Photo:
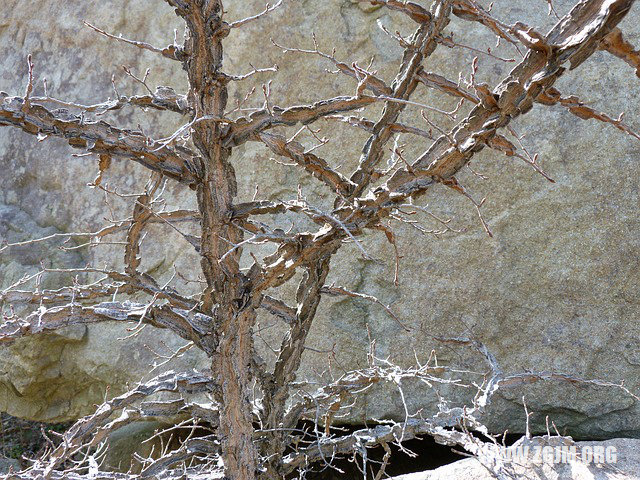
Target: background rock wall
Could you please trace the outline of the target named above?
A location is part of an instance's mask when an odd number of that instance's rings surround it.
[[[485,150],[474,159],[473,168],[489,178],[485,181],[467,171],[458,178],[478,198],[488,197],[483,212],[495,236],[487,238],[469,201],[442,187],[433,188],[420,202],[460,232],[426,237],[404,224],[394,224],[402,257],[399,288],[393,286],[393,250],[380,235],[367,236],[362,244],[377,261],[363,259],[354,245],[346,245],[334,261],[330,282],[380,297],[413,331],[406,333],[378,307],[360,300],[328,299],[320,307],[302,369],[303,377],[318,378],[330,362],[332,374],[365,365],[369,342],[366,325],[377,342],[377,355],[407,365],[414,362],[414,352],[424,361],[435,347],[441,363],[482,372],[487,368],[476,353],[442,346],[432,337],[470,335],[486,344],[508,374],[527,370],[563,372],[625,384],[635,393],[640,383],[639,278],[638,166],[640,142],[607,125],[577,119],[559,107],[536,107],[514,125],[530,152],[538,152],[544,169],[557,183],[549,183],[523,163]],[[85,104],[112,97],[111,74],[122,94],[145,93],[122,73],[121,64],[141,74],[150,66],[149,86],[168,85],[183,93],[187,85],[179,64],[103,38],[81,25],[84,19],[109,31],[164,47],[184,26],[162,1],[105,0],[100,2],[5,0],[0,26],[0,90],[21,95],[26,82],[26,54],[33,54],[38,81],[46,77],[51,95]],[[226,71],[236,74],[278,63],[279,73],[254,77],[231,92],[230,104],[242,99],[248,90],[272,78],[273,101],[279,105],[300,104],[354,91],[355,81],[325,72],[331,65],[316,56],[292,56],[269,44],[270,37],[287,46],[311,46],[310,33],[315,32],[322,48],[342,60],[367,65],[373,55],[380,76],[391,81],[398,64],[400,50],[375,22],[406,34],[414,28],[401,15],[340,0],[298,0],[248,28],[233,32],[226,42]],[[136,339],[118,340],[130,334],[122,325],[102,325],[19,342],[0,351],[0,409],[17,416],[54,422],[87,414],[106,392],[111,396],[144,376],[157,351],[164,354],[183,343],[147,328]],[[38,144],[33,137],[4,127],[0,132],[0,240],[18,241],[54,233],[97,230],[109,217],[126,218],[131,208],[126,200],[115,200],[107,207],[102,193],[86,186],[97,175],[96,161],[74,157],[65,142],[50,139]],[[539,428],[547,414],[563,432],[592,437],[640,434],[640,406],[617,389],[548,382],[506,391],[494,403],[489,427],[518,433],[524,429],[523,394]],[[640,84],[631,67],[600,51],[578,69],[564,76],[557,87],[566,95],[573,94],[614,116],[626,110],[626,120],[640,130]],[[263,196],[274,199],[294,198],[297,186],[319,207],[329,203],[325,189],[290,166],[274,163],[264,147],[249,142],[234,152],[241,199],[251,199],[257,183]],[[45,263],[49,266],[121,265],[120,245],[61,252],[54,243],[0,253],[0,289]],[[144,243],[144,269],[166,280],[177,270],[192,274],[198,262],[189,245],[166,228],[153,230],[169,240],[163,244]],[[367,134],[326,120],[318,124],[333,141],[317,152],[346,174],[353,169]],[[509,23],[519,19],[546,32],[553,23],[544,1],[499,0],[492,11]],[[114,123],[167,136],[187,120],[174,114],[143,113],[129,108],[111,117]],[[404,415],[399,394],[390,386],[373,392],[353,412],[349,421]],[[424,68],[457,79],[459,70],[468,75],[474,52],[440,47]],[[102,181],[124,193],[139,192],[148,177],[139,166],[116,161]],[[479,26],[454,19],[449,26],[457,41],[484,49],[496,40]],[[495,85],[512,66],[481,55],[479,80]],[[260,322],[265,357],[273,359],[266,345],[279,346],[280,326],[266,315]],[[263,1],[226,1],[229,19],[237,19],[262,10]],[[195,207],[194,194],[169,183],[166,200],[170,206]],[[640,46],[640,9],[636,5],[621,26],[629,41]],[[434,409],[435,395],[420,385],[407,385],[413,405]],[[420,88],[419,101],[451,110],[454,100]],[[424,139],[402,136],[407,159],[427,148]],[[204,359],[193,351],[171,364],[171,369],[205,365]],[[469,393],[443,387],[440,393],[454,403],[468,398]],[[71,277],[46,275],[41,286],[51,287],[70,282]],[[402,121],[419,122],[419,109],[407,109]],[[553,2],[561,15],[569,10],[573,1]],[[375,120],[381,106],[373,106],[362,114]],[[424,228],[441,228],[425,215]],[[495,53],[512,56],[511,50],[500,46]]]

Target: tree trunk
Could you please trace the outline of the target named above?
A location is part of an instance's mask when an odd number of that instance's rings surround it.
[[[257,466],[257,453],[253,443],[253,435],[252,412],[250,398],[252,343],[251,328],[255,320],[255,310],[249,308],[235,313],[228,321],[225,320],[219,345],[212,363],[213,374],[220,399],[220,415],[219,436],[226,477],[235,480],[247,480],[256,478]]]
[[[222,19],[223,7],[221,0],[209,0],[191,3],[185,16],[189,29],[187,49],[190,53],[187,68],[191,88],[189,94],[196,113],[192,137],[194,143],[203,156],[203,177],[197,187],[198,206],[201,216],[201,266],[207,285],[202,301],[202,309],[214,317],[218,326],[207,339],[214,352],[212,356],[212,369],[215,397],[220,406],[219,438],[226,477],[232,480],[251,480],[255,478],[258,460],[253,441],[252,409],[250,400],[252,345],[252,330],[256,316],[254,303],[251,299],[249,279],[239,270],[240,248],[233,250],[243,239],[243,231],[231,222],[232,201],[237,194],[235,172],[229,161],[232,149],[222,146],[223,132],[218,121],[224,116],[227,103],[227,77],[222,71],[223,50],[221,41],[230,31]]]
[[[296,297],[297,303],[297,314],[296,323],[292,325],[281,346],[271,382],[265,385],[264,398],[264,420],[271,431],[268,437],[270,441],[264,445],[262,455],[268,458],[265,466],[266,470],[260,479],[267,480],[280,477],[278,467],[285,449],[285,439],[292,425],[283,425],[287,399],[289,395],[289,385],[295,381],[297,371],[300,365],[305,343],[321,298],[320,291],[324,284],[330,268],[330,259],[335,249],[318,259],[316,264],[307,266],[304,274],[298,286]]]

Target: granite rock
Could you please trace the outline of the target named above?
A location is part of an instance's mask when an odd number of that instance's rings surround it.
[[[486,373],[483,357],[467,349],[444,346],[433,337],[469,336],[487,345],[506,373],[548,371],[617,383],[622,381],[634,393],[640,385],[640,254],[640,222],[638,216],[638,165],[640,142],[607,125],[578,119],[559,107],[537,107],[513,124],[528,150],[539,153],[542,166],[556,183],[548,182],[523,163],[486,150],[476,156],[472,168],[489,178],[484,180],[467,170],[457,178],[479,199],[487,197],[482,211],[494,235],[487,238],[468,199],[437,186],[419,201],[438,217],[451,218],[452,233],[424,236],[407,224],[393,224],[400,252],[400,286],[393,286],[393,250],[381,235],[367,235],[361,243],[375,261],[363,259],[355,245],[346,245],[334,260],[329,281],[379,297],[413,330],[407,334],[377,306],[358,299],[329,299],[319,308],[300,376],[317,379],[327,367],[327,353],[333,352],[330,374],[366,365],[370,334],[377,342],[377,355],[407,366],[417,357],[424,361],[435,348],[440,363]],[[157,45],[168,45],[184,26],[161,0],[150,10],[145,2],[122,0],[85,2],[4,0],[0,37],[6,53],[0,57],[0,89],[16,95],[24,91],[27,53],[33,54],[37,82],[46,77],[50,94],[84,104],[112,96],[111,74],[122,94],[143,93],[143,89],[123,74],[121,64],[141,74],[150,66],[148,85],[171,85],[179,93],[187,87],[180,65],[103,38],[81,25],[84,19],[107,30]],[[183,343],[164,333],[146,329],[137,337],[119,341],[130,334],[122,325],[101,325],[65,335],[26,339],[0,351],[0,409],[17,416],[46,421],[67,420],[88,413],[105,394],[114,395],[144,377],[156,351],[164,354]],[[325,51],[335,46],[337,58],[366,65],[372,56],[380,76],[392,79],[401,49],[376,24],[407,34],[413,26],[400,15],[384,9],[368,9],[349,0],[298,1],[228,38],[226,70],[235,74],[277,63],[280,71],[272,75],[272,101],[278,105],[299,104],[355,91],[355,81],[325,72],[331,65],[316,56],[293,56],[269,44],[270,36],[283,45],[310,47],[312,30]],[[53,138],[39,143],[24,133],[4,128],[0,130],[0,187],[0,237],[13,242],[57,232],[84,232],[99,229],[105,218],[129,216],[128,202],[116,199],[108,207],[101,192],[87,186],[96,175],[98,165]],[[542,431],[547,414],[561,431],[584,437],[639,436],[640,405],[618,388],[554,381],[498,392],[486,421],[492,430],[524,431],[523,394],[530,410],[532,429]],[[567,73],[557,86],[565,94],[575,94],[613,116],[628,110],[627,121],[639,129],[640,90],[632,68],[599,51],[577,70]],[[295,198],[297,185],[318,206],[328,205],[331,193],[293,167],[270,161],[270,152],[252,142],[235,150],[234,164],[239,178],[239,199],[251,199],[257,185],[267,199]],[[62,253],[50,244],[0,255],[0,287],[6,287],[44,262],[50,266],[80,266],[87,263],[120,265],[122,254],[116,244]],[[192,272],[199,261],[189,245],[173,232],[157,227],[149,235],[161,233],[167,241],[143,244],[143,269],[166,281],[175,271]],[[323,135],[331,131],[332,142],[318,151],[347,175],[355,167],[366,133],[322,121]],[[360,423],[367,418],[404,418],[403,405],[394,385],[371,392],[344,421]],[[168,136],[187,120],[175,114],[150,114],[128,109],[109,118],[115,123]],[[520,18],[543,31],[554,23],[543,2],[497,1],[493,12],[510,23]],[[459,70],[468,75],[474,51],[439,48],[424,67],[457,80]],[[139,192],[147,178],[140,166],[115,161],[102,182],[124,193]],[[454,18],[449,27],[462,44],[492,46],[496,41],[482,28]],[[497,83],[512,66],[482,55],[482,81]],[[437,397],[422,385],[406,385],[412,406],[433,410]],[[194,194],[169,183],[166,191],[167,205],[194,207]],[[630,42],[640,45],[640,10],[635,6],[621,26]],[[263,1],[226,1],[229,19],[263,9]],[[260,321],[264,342],[277,346],[281,327],[266,315]],[[261,74],[231,90],[230,103],[241,100],[253,84],[259,88],[269,77]],[[164,368],[206,367],[206,359],[192,351]],[[421,89],[417,99],[448,110],[456,101]],[[407,159],[429,147],[424,141],[402,135]],[[443,387],[439,392],[453,404],[469,401],[469,391]],[[61,285],[70,278],[46,275],[47,286]],[[427,230],[442,227],[427,215],[419,219]],[[408,108],[403,121],[419,121],[419,109]],[[569,10],[571,1],[554,1],[561,15]],[[380,109],[376,105],[362,114],[375,119]],[[503,45],[493,53],[514,55]],[[264,348],[265,359],[272,361],[268,348]]]
[[[638,449],[640,445],[638,439],[618,438],[600,442],[575,442],[577,456],[569,461],[553,461],[551,455],[555,455],[555,447],[563,448],[561,444],[553,441],[560,439],[553,438],[535,438],[529,441],[530,447],[529,454],[517,462],[506,462],[505,466],[511,475],[504,478],[525,478],[533,480],[634,480],[639,478],[640,465],[638,461]],[[391,477],[391,480],[490,480],[496,478],[475,458],[468,458],[428,471]],[[570,451],[568,444],[565,453],[567,459]],[[543,457],[543,447],[550,447]],[[562,449],[557,459],[562,460]],[[597,452],[597,456],[593,457],[593,452]]]

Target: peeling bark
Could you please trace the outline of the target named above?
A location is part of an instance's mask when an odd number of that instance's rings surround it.
[[[395,247],[395,235],[381,221],[402,216],[404,204],[440,182],[473,199],[454,176],[485,146],[523,159],[548,179],[533,159],[526,158],[498,131],[531,110],[533,104],[560,105],[579,117],[604,122],[640,139],[622,120],[588,107],[575,96],[564,96],[552,86],[561,75],[580,66],[597,48],[606,50],[639,70],[638,54],[616,27],[632,6],[633,0],[582,0],[545,36],[520,22],[508,26],[471,0],[435,0],[429,10],[411,1],[371,0],[367,2],[409,17],[419,25],[409,38],[395,38],[405,50],[395,77],[390,83],[354,63],[344,63],[318,49],[308,50],[284,47],[286,51],[319,56],[357,83],[355,95],[341,95],[304,105],[281,107],[271,105],[266,86],[264,108],[232,120],[227,110],[228,83],[274,69],[256,69],[242,77],[223,72],[223,40],[235,30],[279,8],[281,1],[258,14],[230,23],[225,20],[222,0],[165,0],[187,24],[186,44],[159,49],[144,42],[123,39],[91,26],[102,36],[182,62],[189,79],[189,91],[184,96],[167,87],[145,96],[125,97],[92,105],[79,105],[45,97],[33,97],[33,64],[29,58],[29,82],[24,96],[0,96],[0,126],[13,126],[42,139],[48,136],[63,138],[73,147],[101,157],[95,187],[113,158],[135,161],[153,172],[152,182],[136,199],[131,216],[92,233],[60,234],[68,238],[99,238],[126,232],[124,273],[88,268],[57,273],[103,274],[104,278],[94,283],[47,291],[21,289],[29,277],[0,292],[0,301],[40,306],[23,318],[5,314],[0,329],[0,343],[8,344],[24,336],[53,331],[68,325],[113,321],[146,324],[169,329],[205,352],[211,358],[211,371],[200,374],[176,374],[160,377],[102,405],[95,414],[77,422],[58,446],[30,470],[10,478],[81,478],[77,472],[58,469],[79,450],[95,448],[111,430],[141,418],[184,413],[209,422],[217,434],[200,439],[190,438],[178,448],[145,465],[143,477],[180,478],[276,479],[335,454],[352,454],[373,446],[429,434],[442,444],[459,445],[473,453],[478,446],[469,432],[453,430],[457,426],[481,429],[472,415],[486,406],[495,390],[526,382],[551,381],[606,385],[561,374],[525,374],[505,376],[485,346],[468,339],[447,340],[478,349],[494,374],[479,392],[473,409],[451,409],[431,419],[378,426],[337,438],[331,437],[331,420],[345,398],[376,383],[409,377],[437,383],[447,368],[427,365],[416,369],[380,368],[372,363],[369,369],[352,372],[287,407],[292,394],[307,338],[323,295],[348,295],[379,303],[403,328],[388,306],[372,296],[325,284],[332,257],[346,241],[352,242],[369,258],[357,238],[368,229],[384,232]],[[451,15],[483,25],[498,37],[525,51],[520,63],[494,88],[471,81],[467,87],[424,69],[424,61],[441,45],[457,47],[444,33]],[[261,141],[273,154],[291,160],[307,174],[323,182],[334,194],[334,210],[322,211],[302,197],[289,201],[259,200],[234,204],[237,192],[232,150],[248,141]],[[175,228],[199,254],[204,286],[198,297],[181,294],[140,271],[143,235],[151,222]],[[347,176],[294,139],[273,131],[276,127],[308,125],[322,118],[338,120],[371,133],[360,154],[357,169]],[[119,109],[128,105],[176,112],[190,117],[190,121],[168,139],[157,141],[144,134],[85,117]],[[423,115],[428,127],[418,128],[398,121],[407,104],[438,110],[409,100],[420,85],[474,104],[470,113],[452,129],[444,130]],[[273,371],[268,371],[253,346],[253,332],[259,307],[284,321],[289,329],[281,344]],[[199,210],[156,211],[153,198],[165,177],[194,189]],[[379,168],[395,133],[410,133],[424,143],[436,130],[438,137],[417,159],[409,161],[394,147],[395,164]],[[317,231],[285,232],[251,217],[264,214],[303,215],[317,226]],[[194,404],[181,397],[171,401],[134,403],[160,391],[212,393],[213,405]],[[245,245],[274,241],[276,252],[254,260],[248,269],[239,268]],[[311,440],[290,433],[299,421],[314,414],[325,421],[324,430]],[[268,291],[286,284],[302,270],[293,307]],[[384,101],[383,114],[376,120],[335,115],[356,110]],[[120,293],[151,296],[149,303],[107,302],[88,304]],[[199,236],[181,233],[178,222],[199,222]],[[50,240],[51,237],[1,246],[0,251]],[[92,478],[129,479],[130,475],[92,473]],[[186,463],[204,457],[208,463],[205,472]],[[187,133],[196,150],[176,144]],[[254,402],[251,389],[255,387],[263,399]],[[299,448],[302,438],[311,444]]]

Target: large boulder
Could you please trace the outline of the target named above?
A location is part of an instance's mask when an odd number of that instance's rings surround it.
[[[518,457],[518,461],[507,461],[502,464],[504,478],[525,478],[529,480],[634,480],[640,478],[640,463],[638,459],[640,441],[636,439],[620,438],[602,442],[567,442],[558,437],[545,438],[539,437],[523,442],[529,447],[528,454]],[[391,477],[391,480],[492,480],[496,478],[477,458],[469,458],[451,463],[433,470]],[[512,460],[514,456],[505,455],[506,460]]]
[[[488,178],[484,180],[465,169],[457,178],[479,199],[487,197],[482,212],[494,235],[486,236],[469,200],[444,187],[434,187],[419,203],[441,218],[451,218],[452,232],[423,236],[408,224],[393,224],[400,253],[400,286],[393,284],[394,253],[382,235],[368,235],[361,242],[373,260],[364,259],[355,245],[346,245],[334,260],[329,281],[380,298],[412,329],[408,334],[377,305],[358,299],[327,299],[319,309],[299,375],[311,379],[366,365],[371,337],[376,340],[377,354],[404,365],[426,359],[435,347],[440,364],[486,373],[483,357],[470,349],[443,345],[433,337],[469,336],[486,345],[506,372],[543,371],[624,383],[634,393],[640,384],[639,279],[638,161],[640,142],[608,125],[578,119],[559,107],[537,107],[513,124],[527,149],[540,154],[540,162],[556,183],[548,182],[522,162],[486,150],[476,156],[472,168]],[[46,76],[50,95],[86,104],[113,97],[111,75],[122,94],[145,93],[121,71],[124,64],[140,75],[150,66],[149,86],[168,85],[183,93],[187,85],[179,64],[107,39],[82,26],[83,19],[109,31],[164,47],[184,26],[165,3],[127,0],[29,2],[4,0],[0,32],[5,53],[0,59],[0,90],[20,95],[26,84],[26,55],[33,54],[38,93]],[[336,47],[337,58],[366,65],[372,56],[380,76],[392,80],[402,50],[376,23],[407,34],[414,26],[401,15],[348,0],[286,2],[281,11],[233,33],[226,41],[226,71],[240,73],[278,63],[278,74],[261,74],[232,89],[229,104],[240,101],[251,88],[272,78],[272,102],[279,105],[301,104],[355,91],[355,81],[325,72],[333,66],[318,56],[287,54],[269,42],[309,48],[313,31],[324,51]],[[157,353],[165,355],[184,343],[149,327],[133,338],[123,325],[103,325],[18,342],[0,352],[0,409],[17,416],[46,421],[67,420],[89,412],[95,403],[144,378]],[[128,217],[131,199],[115,198],[107,205],[101,192],[87,186],[97,175],[97,163],[85,157],[73,157],[66,143],[51,138],[39,143],[24,133],[5,128],[0,133],[0,237],[15,242],[52,233],[96,231],[106,219]],[[487,421],[493,431],[521,432],[524,428],[523,394],[531,411],[531,428],[541,430],[548,414],[562,432],[592,437],[640,434],[640,408],[631,396],[612,386],[553,380],[499,392]],[[604,52],[597,52],[577,70],[567,73],[557,86],[565,94],[575,94],[613,116],[628,110],[627,121],[640,129],[638,80],[629,66]],[[262,196],[274,199],[294,198],[298,184],[314,205],[329,206],[330,193],[292,166],[276,163],[262,146],[250,142],[234,151],[240,199],[251,199],[258,184]],[[45,262],[48,266],[121,265],[121,245],[108,245],[61,254],[56,245],[0,253],[0,287],[6,287]],[[198,260],[191,247],[171,230],[157,227],[149,235],[163,235],[164,243],[145,241],[143,269],[162,279],[169,279],[176,269],[194,278]],[[318,152],[347,174],[355,167],[366,133],[332,121],[318,123],[333,141]],[[401,397],[393,385],[371,392],[346,421],[358,423],[370,418],[405,416]],[[167,136],[188,120],[175,114],[155,114],[126,109],[109,118],[113,123]],[[553,24],[542,1],[496,2],[493,12],[510,23],[520,19],[544,32]],[[439,48],[424,66],[457,81],[459,71],[468,76],[475,51]],[[138,166],[118,160],[105,175],[103,182],[123,193],[140,192],[148,175]],[[454,18],[449,26],[457,42],[483,49],[496,42],[483,27]],[[480,55],[482,81],[496,84],[514,65]],[[433,410],[438,398],[422,385],[406,385],[412,406]],[[224,2],[231,20],[264,9],[262,0]],[[169,183],[166,194],[169,206],[194,207],[194,193]],[[282,327],[265,314],[259,325],[264,344],[278,345]],[[636,6],[621,26],[630,42],[640,45],[640,11]],[[206,367],[206,359],[193,350],[162,368]],[[455,100],[421,89],[417,99],[448,110],[455,107]],[[428,148],[425,140],[404,135],[399,141],[409,159]],[[441,387],[440,394],[453,404],[468,401],[469,391]],[[49,286],[60,285],[71,278],[47,274],[43,280]],[[427,214],[419,219],[428,231],[443,228]],[[419,122],[419,108],[408,108],[404,121]],[[568,12],[572,1],[553,1],[560,14]],[[381,108],[378,104],[362,114],[375,120]],[[513,56],[514,52],[503,45],[494,53]],[[269,347],[263,355],[273,361]]]

